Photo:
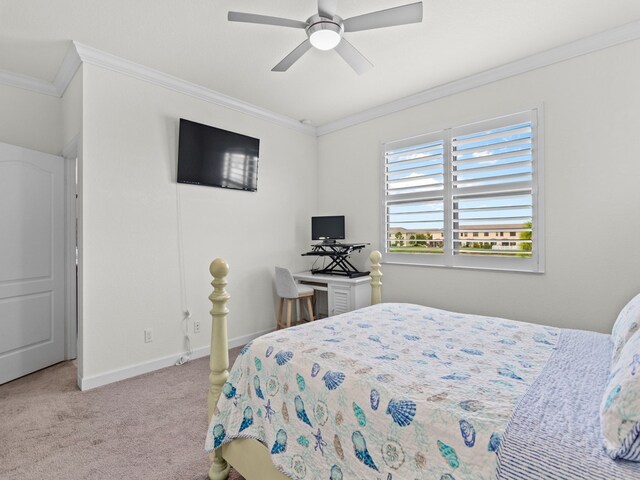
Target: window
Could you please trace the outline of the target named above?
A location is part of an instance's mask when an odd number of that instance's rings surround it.
[[[541,143],[537,119],[539,108],[529,111],[462,126],[450,128],[405,140],[391,142],[384,144],[384,245],[386,261],[391,262],[455,267],[485,268],[543,272],[543,223],[540,219],[542,208],[541,174],[542,170]],[[509,242],[498,241],[507,231],[513,240]],[[482,242],[462,240],[480,236],[485,237]]]

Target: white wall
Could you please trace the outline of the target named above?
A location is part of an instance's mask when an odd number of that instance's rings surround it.
[[[0,85],[0,142],[11,144],[34,150],[57,155],[62,150],[62,130],[60,120],[60,99],[52,96],[41,94],[10,86]]]
[[[84,377],[88,378],[175,354],[176,359],[183,350],[182,311],[189,307],[194,319],[202,321],[202,333],[191,335],[194,348],[206,346],[210,340],[210,287],[209,263],[218,256],[227,260],[230,266],[229,284],[230,300],[229,338],[233,339],[275,327],[275,295],[272,278],[275,264],[300,269],[306,264],[298,253],[306,249],[309,242],[309,214],[317,204],[316,170],[317,164],[316,138],[268,122],[98,67],[83,66],[82,252]],[[175,177],[178,142],[178,121],[180,117],[257,137],[261,140],[257,193],[176,184]],[[187,303],[182,300],[178,226],[181,221]],[[153,328],[153,343],[143,343],[143,329]]]
[[[81,337],[84,347],[83,377],[88,378],[183,353],[182,312],[187,307],[203,325],[201,334],[191,334],[194,349],[209,345],[209,262],[220,255],[231,264],[229,338],[242,338],[274,327],[275,297],[272,281],[273,265],[284,265],[296,270],[308,268],[310,259],[298,256],[309,244],[309,215],[346,213],[348,240],[378,243],[380,219],[379,203],[380,145],[385,141],[408,137],[446,126],[512,112],[542,102],[545,111],[546,271],[543,275],[384,265],[384,298],[388,301],[408,301],[461,311],[475,312],[570,327],[607,331],[625,301],[640,290],[640,257],[637,253],[640,162],[634,156],[640,149],[640,94],[635,86],[640,69],[640,42],[632,42],[442,99],[315,139],[262,120],[94,66],[84,65],[62,100],[0,85],[0,141],[55,154],[82,130],[81,173]],[[175,184],[178,121],[181,117],[262,138],[257,194]],[[182,225],[185,288],[182,294],[178,226]],[[143,329],[153,328],[154,342],[143,343]],[[367,255],[354,255],[353,262],[365,267]]]
[[[80,68],[66,90],[62,98],[32,92],[28,90],[0,84],[0,142],[11,144],[42,152],[59,155],[64,147],[79,133],[81,128],[82,92],[82,68]]]
[[[384,300],[413,302],[452,310],[493,315],[565,327],[609,331],[619,311],[629,298],[640,291],[640,215],[640,159],[640,87],[640,41],[634,41],[448,97],[323,136],[319,140],[319,204],[322,211],[347,214],[349,238],[369,242],[379,249],[381,215],[380,206],[381,143],[519,110],[537,104],[544,104],[545,162],[546,274],[530,274],[387,265],[383,267]]]

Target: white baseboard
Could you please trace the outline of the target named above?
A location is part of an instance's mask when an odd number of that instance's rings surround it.
[[[130,366],[96,375],[88,377],[84,377],[78,376],[78,386],[83,391],[99,387],[147,373],[175,365],[177,360],[183,356],[186,352],[180,352],[171,355]],[[267,330],[251,334],[233,338],[228,341],[229,348],[235,348],[246,344],[256,338],[275,330],[272,328]],[[210,352],[210,346],[205,346],[192,350],[191,360],[208,356]]]

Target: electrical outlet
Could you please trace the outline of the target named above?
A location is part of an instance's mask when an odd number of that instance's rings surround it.
[[[152,342],[153,339],[152,334],[152,329],[145,329],[144,332],[144,339],[145,343],[149,343]]]
[[[200,321],[194,321],[194,333],[200,333]]]

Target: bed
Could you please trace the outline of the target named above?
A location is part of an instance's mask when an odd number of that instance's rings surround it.
[[[248,480],[303,479],[426,479],[457,480],[562,478],[640,479],[640,473],[640,456],[640,392],[627,394],[635,386],[640,391],[640,374],[635,378],[636,361],[640,372],[640,334],[633,336],[638,327],[623,325],[623,345],[615,345],[610,335],[530,324],[505,319],[456,313],[413,304],[381,303],[380,253],[371,253],[372,306],[341,315],[267,334],[245,346],[229,374],[226,329],[228,295],[225,290],[228,265],[219,259],[212,262],[212,339],[207,450],[213,453],[209,477],[214,480],[226,479],[230,464]],[[640,295],[637,310],[630,309],[625,317],[640,318]]]

